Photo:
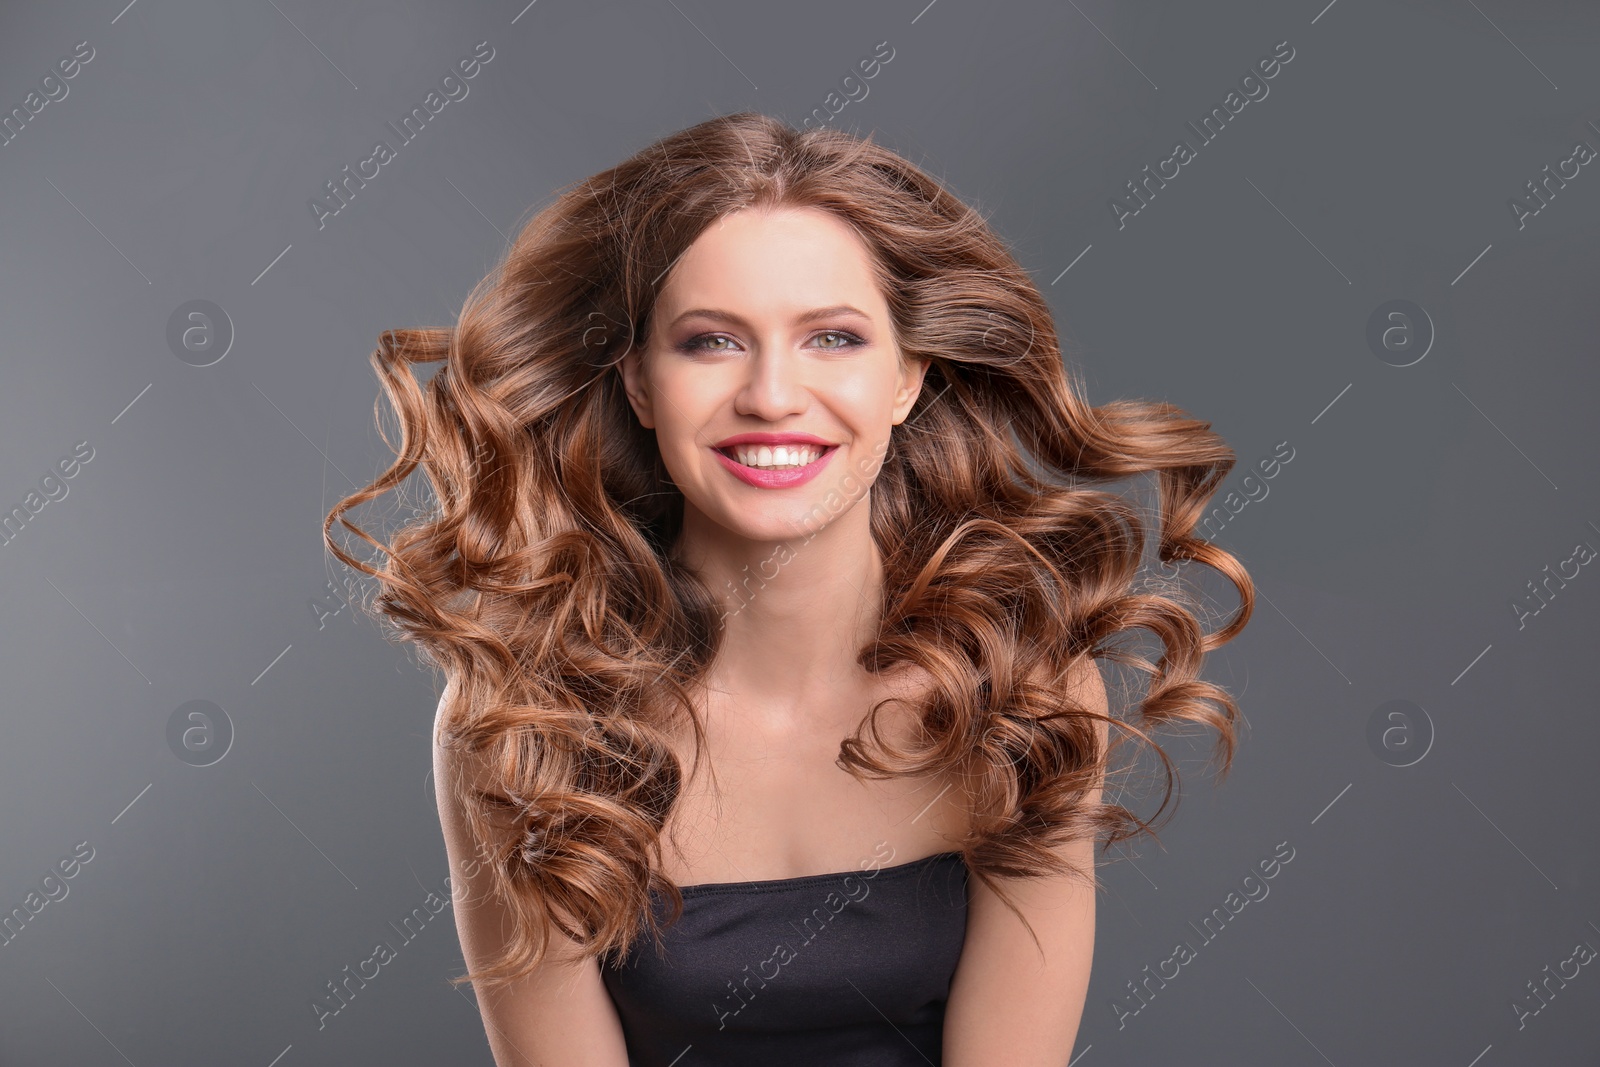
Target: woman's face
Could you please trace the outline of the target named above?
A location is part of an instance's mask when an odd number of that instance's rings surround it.
[[[903,364],[866,247],[847,224],[822,209],[790,209],[769,212],[743,209],[712,224],[679,259],[659,296],[645,349],[628,353],[620,364],[627,393],[642,426],[654,429],[665,466],[692,511],[741,538],[765,542],[786,541],[818,531],[860,504],[881,465],[892,427],[905,419],[920,390],[927,363]]]

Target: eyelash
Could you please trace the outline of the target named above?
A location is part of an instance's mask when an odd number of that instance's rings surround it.
[[[841,352],[860,347],[866,344],[865,340],[849,331],[833,329],[821,331],[816,337],[832,335],[845,339],[847,343],[831,347],[822,348],[821,351]],[[723,352],[729,349],[711,349],[702,344],[706,340],[719,337],[731,340],[724,334],[713,332],[695,336],[680,344],[677,348],[686,352]]]

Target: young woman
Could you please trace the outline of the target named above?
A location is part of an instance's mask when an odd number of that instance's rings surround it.
[[[1094,938],[1094,849],[1153,829],[1126,807],[1104,801],[1112,722],[1159,754],[1172,793],[1174,768],[1143,728],[1189,721],[1215,730],[1224,775],[1232,758],[1236,709],[1227,692],[1198,678],[1205,651],[1234,637],[1250,617],[1253,587],[1237,561],[1191,532],[1235,456],[1215,433],[1168,404],[1122,401],[1092,408],[1064,363],[1048,308],[1032,281],[979,216],[914,165],[868,140],[743,112],[680,131],[568,191],[525,226],[502,264],[472,292],[455,328],[386,332],[372,360],[404,432],[393,466],[330,513],[323,529],[334,554],[382,580],[376,608],[446,676],[436,721],[434,770],[461,943],[498,1065],[1064,1064],[1070,1058],[1087,991]],[[1160,488],[1158,559],[1206,563],[1235,585],[1241,606],[1227,627],[1206,634],[1178,569],[1140,567],[1147,523],[1108,483],[1150,472]],[[343,518],[344,511],[397,487],[420,465],[436,498],[383,545]],[[1111,715],[1097,659],[1127,664],[1151,676],[1136,724]],[[389,556],[375,569],[344,553],[328,533],[335,518]],[[1165,646],[1154,664],[1128,642],[1142,628]],[[444,363],[423,387],[408,364]]]

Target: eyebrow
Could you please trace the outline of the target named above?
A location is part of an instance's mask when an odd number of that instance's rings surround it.
[[[795,322],[800,324],[843,315],[851,315],[870,322],[872,317],[856,308],[848,305],[837,305],[829,307],[814,309],[803,313],[796,317]],[[730,322],[746,328],[750,325],[739,316],[729,311],[706,308],[696,308],[685,311],[674,319],[670,325],[675,326],[687,319],[697,317]]]

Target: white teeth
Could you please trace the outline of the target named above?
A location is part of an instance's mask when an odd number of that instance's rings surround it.
[[[739,445],[730,449],[740,464],[760,469],[787,469],[805,466],[813,462],[821,455],[822,449],[816,446],[803,445],[753,446]]]

